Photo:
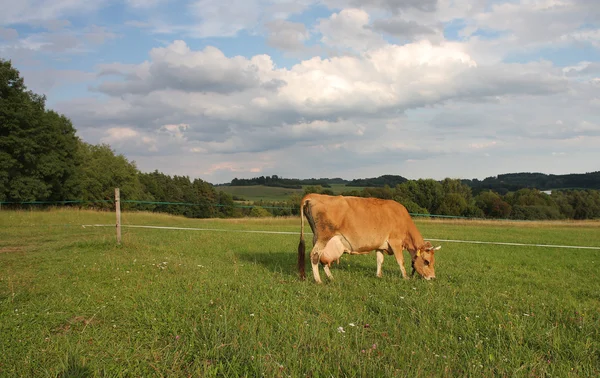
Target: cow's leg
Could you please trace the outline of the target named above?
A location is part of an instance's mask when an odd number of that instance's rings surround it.
[[[402,276],[404,279],[408,279],[408,278],[404,265],[404,260],[402,243],[400,242],[391,242],[390,240],[390,246],[393,251],[395,257],[398,264],[399,265]]]
[[[381,250],[377,250],[376,252],[377,260],[377,269],[376,276],[378,277],[382,277],[382,265],[384,260],[384,256],[382,251]]]
[[[325,243],[321,241],[317,241],[312,250],[310,255],[313,274],[316,283],[322,283],[319,272],[319,264],[322,253],[325,246]]]
[[[333,280],[333,276],[332,275],[328,264],[324,264],[323,267],[324,271],[329,280]]]

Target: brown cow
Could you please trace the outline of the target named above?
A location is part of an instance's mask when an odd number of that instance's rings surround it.
[[[377,250],[377,276],[382,277],[381,268],[385,252],[389,255],[394,255],[399,265],[403,278],[408,279],[404,266],[403,248],[408,250],[411,256],[413,270],[411,276],[416,271],[425,279],[435,278],[434,265],[434,251],[442,248],[439,246],[434,248],[430,242],[425,242],[406,209],[402,204],[392,200],[346,196],[333,196],[317,194],[307,194],[302,199],[300,208],[301,216],[301,231],[298,249],[298,265],[301,278],[305,280],[305,255],[304,220],[305,214],[313,233],[313,248],[310,255],[314,278],[317,283],[321,283],[318,267],[319,261],[323,264],[325,273],[329,279],[333,279],[329,267],[333,261],[338,261],[343,253],[354,254],[367,254],[374,250]]]

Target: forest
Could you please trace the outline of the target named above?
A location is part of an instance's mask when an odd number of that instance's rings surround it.
[[[474,218],[531,219],[600,219],[600,172],[582,174],[550,175],[539,173],[522,173],[506,174],[479,180],[449,178],[439,181],[428,179],[410,180],[398,175],[386,175],[374,178],[347,180],[339,179],[285,179],[276,175],[232,180],[231,186],[260,185],[302,189],[283,201],[244,203],[237,201],[214,185],[199,178],[192,179],[187,176],[172,176],[159,172],[141,172],[134,162],[117,153],[107,144],[94,145],[83,141],[76,135],[76,129],[68,118],[46,107],[46,97],[28,90],[18,70],[7,60],[0,59],[0,202],[2,209],[61,204],[67,206],[91,207],[110,210],[115,188],[119,186],[124,210],[139,210],[169,213],[193,218],[296,215],[302,193],[316,192],[332,194],[331,184],[345,184],[349,189],[340,194],[390,199],[400,202],[413,214],[454,216]]]

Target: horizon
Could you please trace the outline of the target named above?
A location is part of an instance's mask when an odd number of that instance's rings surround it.
[[[102,0],[92,3],[52,0],[41,4],[31,0],[15,4],[2,0],[4,12],[0,15],[0,57],[10,60],[32,92],[47,95],[47,106],[71,119],[79,137],[90,144],[106,143],[145,172],[157,171],[217,183],[284,172],[291,177],[375,177],[396,172],[409,179],[484,178],[495,172],[534,172],[557,174],[595,172],[600,166],[600,3],[583,0],[400,0],[301,0],[251,0],[224,5],[218,0]]]
[[[573,172],[561,174],[549,174],[541,172],[513,172],[501,173],[494,175],[489,175],[483,178],[446,177],[438,179],[428,177],[410,178],[402,175],[390,174],[385,174],[377,176],[367,177],[357,177],[348,179],[341,177],[309,177],[305,178],[289,177],[282,176],[275,173],[274,175],[278,176],[278,179],[305,180],[328,180],[339,179],[352,182],[350,181],[357,179],[375,179],[385,175],[396,176],[400,176],[406,178],[407,180],[432,179],[436,181],[442,181],[447,178],[451,179],[466,180],[477,180],[482,181],[488,178],[499,178],[497,176],[519,174],[540,174],[550,176],[579,175],[594,174],[592,173],[600,172],[600,170],[595,171],[591,171],[580,173]],[[208,182],[214,186],[225,185],[231,184],[231,180],[227,182],[218,183]],[[253,179],[268,175],[261,175],[247,178],[233,177],[239,179]],[[152,172],[143,172],[147,174]],[[273,175],[269,175],[271,178]]]

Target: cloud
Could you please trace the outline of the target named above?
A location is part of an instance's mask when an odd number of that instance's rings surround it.
[[[527,1],[495,3],[486,8],[480,8],[468,19],[463,18],[464,28],[458,34],[465,39],[471,47],[469,51],[479,60],[484,58],[490,61],[500,61],[510,55],[531,54],[546,48],[565,48],[577,43],[589,43],[598,48],[600,39],[597,18],[590,16],[594,14],[600,15],[600,7],[577,0],[547,0],[543,1]]]
[[[41,93],[46,94],[53,90],[64,86],[68,86],[73,84],[84,83],[93,79],[95,75],[91,73],[75,70],[36,69],[24,69],[21,73],[24,78],[27,87],[37,93]]]
[[[259,75],[260,69],[271,70],[273,64],[268,56],[257,56],[251,59],[240,57],[228,58],[219,50],[213,47],[207,47],[201,51],[192,51],[183,41],[179,40],[164,48],[155,48],[151,50],[150,55],[152,61],[135,67],[135,72],[119,71],[117,66],[111,66],[109,72],[128,76],[128,80],[122,81],[105,82],[98,87],[100,91],[110,95],[135,94],[146,93],[158,90],[171,89],[193,92],[205,92],[230,93],[261,85]],[[106,74],[107,70],[103,70],[100,74]],[[269,84],[267,79],[264,83]]]
[[[50,28],[57,31],[29,32],[19,39],[17,34],[10,32],[11,35],[17,37],[0,44],[0,52],[5,52],[11,56],[16,56],[17,59],[28,50],[30,56],[47,54],[53,58],[63,60],[68,59],[69,54],[77,54],[88,53],[93,50],[92,47],[97,47],[102,44],[111,39],[117,38],[117,34],[111,32],[105,28],[94,25],[91,25],[80,30],[76,30],[61,27],[56,29],[52,26],[48,26],[45,22],[46,27]],[[67,25],[64,22],[59,25]]]
[[[563,68],[563,72],[568,76],[583,76],[596,75],[600,75],[600,62],[581,61],[577,65],[569,66]]]
[[[369,9],[379,9],[397,13],[408,10],[413,9],[424,12],[434,12],[437,8],[438,0],[372,0],[324,0],[325,4],[334,9],[354,7],[361,7]]]
[[[129,6],[133,8],[150,8],[155,7],[160,4],[166,1],[167,0],[125,0],[128,6]]]
[[[412,40],[419,36],[429,35],[439,33],[437,30],[429,26],[420,24],[413,20],[408,21],[400,18],[390,18],[386,19],[379,19],[374,21],[372,27],[374,30],[381,31],[399,38],[404,39]]]
[[[293,14],[302,12],[316,1],[310,0],[233,0],[225,3],[219,0],[196,0],[191,2],[190,9],[191,13],[199,22],[195,24],[184,26],[188,34],[198,38],[234,36],[244,30],[254,33],[262,25],[274,20],[284,20]]]
[[[70,0],[60,0],[45,8],[30,0],[8,8],[9,16],[2,14],[0,52],[19,64],[30,88],[53,94],[53,107],[71,118],[85,141],[106,141],[148,170],[160,169],[167,173],[206,176],[211,182],[228,181],[234,176],[289,173],[298,177],[339,176],[351,178],[389,173],[418,177],[488,175],[518,169],[586,169],[596,161],[600,104],[600,68],[598,64],[600,3],[581,0],[504,1],[470,0],[259,0],[166,2],[162,0],[127,0],[123,2],[74,3]],[[59,60],[83,71],[51,69]],[[126,16],[111,20],[107,15],[119,8]]]
[[[17,39],[19,35],[17,31],[17,30],[10,28],[6,28],[0,27],[0,38],[4,40],[9,41],[15,40]]]
[[[192,13],[201,21],[192,32],[196,37],[225,36],[234,36],[241,30],[254,28],[258,22],[260,15],[260,7],[257,0],[233,0],[226,3],[221,1],[209,0],[196,0],[190,7]]]
[[[44,33],[39,35],[38,38],[31,38],[32,44],[38,43],[39,49],[50,52],[57,53],[76,50],[81,48],[80,42],[78,38],[73,34],[69,33],[64,33],[48,34]],[[33,48],[34,50],[37,48]]]
[[[112,147],[122,149],[126,145],[130,151],[134,150],[138,153],[146,154],[149,153],[154,153],[158,152],[156,138],[147,134],[142,133],[130,127],[111,127],[106,130],[105,136],[100,139],[101,142],[109,144]]]
[[[78,15],[87,14],[103,7],[108,4],[108,0],[99,0],[90,2],[69,0],[55,0],[50,2],[42,0],[25,0],[16,2],[8,0],[3,2],[1,5],[2,12],[0,12],[0,25],[36,24],[47,21],[53,22],[56,20],[63,19],[70,15]]]
[[[100,45],[105,43],[106,41],[117,38],[117,34],[110,31],[105,27],[94,25],[89,26],[84,32],[84,38],[89,42],[96,45]]]
[[[301,50],[305,48],[304,44],[308,39],[310,35],[304,24],[282,20],[268,21],[265,26],[268,31],[267,43],[273,47],[288,51],[294,51]]]
[[[51,32],[56,32],[69,27],[73,24],[68,20],[62,19],[49,19],[47,20],[43,20],[31,22],[31,25],[43,28]]]
[[[98,66],[97,76],[102,82],[97,89],[110,96],[107,100],[84,99],[58,105],[87,130],[106,124],[131,128],[154,143],[127,144],[113,138],[124,149],[146,154],[151,150],[158,154],[173,154],[185,151],[226,156],[287,150],[300,145],[310,148],[323,148],[332,153],[353,155],[374,163],[384,154],[403,160],[420,160],[451,153],[483,143],[480,135],[460,147],[446,148],[442,139],[430,140],[427,148],[393,141],[402,140],[425,140],[432,126],[444,130],[437,135],[451,135],[452,123],[460,135],[477,129],[486,139],[495,133],[481,127],[489,113],[473,114],[466,111],[467,121],[463,122],[458,115],[441,115],[430,124],[412,123],[398,116],[407,111],[456,103],[489,102],[492,108],[512,97],[525,98],[565,93],[568,87],[561,70],[547,63],[507,64],[479,67],[458,43],[433,44],[423,41],[402,45],[388,45],[366,51],[358,56],[342,56],[329,59],[313,58],[305,60],[288,69],[275,67],[270,57],[261,54],[251,58],[228,57],[213,46],[194,51],[182,41],[175,41],[171,45],[151,50],[149,61],[136,65],[116,63]]]
[[[338,13],[334,13],[327,19],[322,19],[319,23],[316,28],[322,35],[321,41],[325,44],[330,46],[347,48],[358,51],[363,51],[374,48],[384,46],[385,42],[382,36],[368,27],[369,23],[369,14],[363,10],[357,9],[345,9]]]

